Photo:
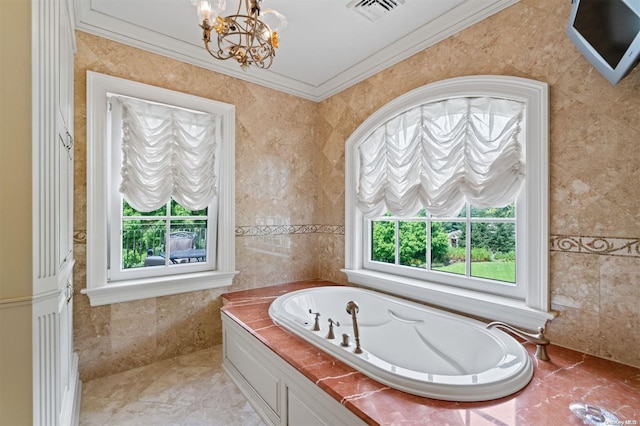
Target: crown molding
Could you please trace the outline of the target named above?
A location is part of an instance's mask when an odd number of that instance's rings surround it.
[[[375,54],[355,64],[320,84],[315,85],[291,78],[271,70],[242,70],[234,63],[212,59],[202,45],[188,42],[156,32],[102,13],[92,8],[92,2],[88,0],[74,0],[75,7],[76,29],[85,32],[216,72],[316,102],[324,100],[361,81],[455,34],[520,1],[521,0],[467,0],[459,6],[427,23],[407,36],[381,49]]]

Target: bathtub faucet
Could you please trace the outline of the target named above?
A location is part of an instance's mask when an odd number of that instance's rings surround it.
[[[536,345],[535,357],[546,362],[550,360],[545,347],[550,344],[550,340],[546,338],[543,327],[538,327],[538,334],[528,333],[502,322],[493,322],[487,325],[487,329],[495,327],[504,329],[518,336],[527,341]]]
[[[315,315],[314,325],[312,330],[314,331],[318,331],[320,330],[319,319],[320,313],[318,312],[313,312],[312,309],[309,309],[309,313],[313,315]]]
[[[328,339],[335,339],[334,326],[339,327],[340,325],[340,323],[332,320],[331,318],[328,319],[329,325],[329,331],[326,337]]]
[[[360,345],[359,333],[356,314],[358,313],[359,307],[357,303],[353,301],[348,301],[346,308],[346,312],[352,316],[353,325],[355,342],[356,342],[356,347],[353,353],[360,354],[363,352]]]

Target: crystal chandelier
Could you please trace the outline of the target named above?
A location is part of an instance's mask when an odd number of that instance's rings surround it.
[[[198,15],[203,31],[203,39],[206,50],[214,57],[221,60],[236,59],[244,71],[252,65],[265,69],[269,68],[272,64],[276,49],[279,45],[278,34],[287,24],[285,16],[274,10],[268,8],[261,12],[261,4],[263,0],[238,0],[238,6],[236,14],[224,17],[220,15],[226,7],[226,0],[191,0],[193,5],[197,7]],[[244,4],[244,11],[240,10]]]

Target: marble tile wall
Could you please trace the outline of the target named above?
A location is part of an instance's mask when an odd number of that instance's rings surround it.
[[[75,345],[80,357],[81,379],[87,380],[221,343],[219,312],[221,291],[207,291],[93,308],[79,290],[85,287],[86,150],[85,70],[91,70],[236,104],[236,265],[240,273],[229,291],[259,287],[303,279],[321,278],[343,283],[344,247],[344,142],[372,112],[407,91],[435,81],[458,76],[481,74],[515,75],[549,82],[551,103],[550,189],[551,277],[552,306],[559,314],[547,330],[554,343],[640,367],[640,284],[640,185],[640,152],[637,148],[640,132],[640,67],[615,87],[610,85],[584,60],[563,33],[571,3],[557,0],[523,0],[502,12],[383,71],[322,102],[314,103],[77,31],[78,51],[76,58],[76,102],[75,284]]]

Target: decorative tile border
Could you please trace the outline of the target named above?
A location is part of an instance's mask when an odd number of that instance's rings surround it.
[[[616,256],[635,257],[640,258],[640,238],[599,237],[585,236],[551,235],[550,240],[550,251]],[[236,226],[235,231],[235,237],[252,237],[297,234],[327,234],[344,235],[345,231],[344,225],[326,225],[309,224],[305,225],[270,225]],[[75,230],[74,235],[74,244],[86,244],[86,230]]]
[[[585,236],[552,235],[550,241],[550,251],[594,254],[603,255],[633,257],[640,257],[640,238],[595,237]]]
[[[266,225],[244,226],[237,226],[235,229],[235,237],[248,236],[260,236],[275,235],[298,234],[313,234],[318,233],[344,235],[344,225],[322,225],[308,224],[306,225]]]

